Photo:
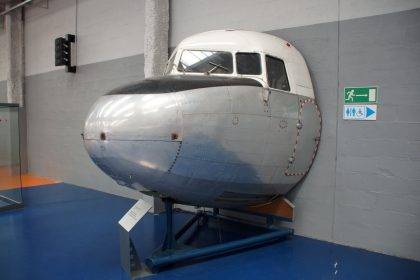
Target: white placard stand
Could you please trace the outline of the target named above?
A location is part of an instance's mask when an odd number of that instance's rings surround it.
[[[143,200],[138,200],[134,205],[119,221],[120,235],[120,261],[122,266],[124,270],[131,279],[138,277],[145,276],[152,274],[146,267],[142,265],[136,249],[132,240],[131,241],[130,232],[134,227],[145,215],[152,207],[150,204]]]

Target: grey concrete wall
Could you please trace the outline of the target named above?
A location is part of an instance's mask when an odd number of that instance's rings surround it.
[[[4,28],[3,21],[5,20],[1,20],[3,27],[0,27],[0,81],[5,81],[6,79],[6,65],[7,61],[6,50],[7,46],[6,42],[7,42],[6,36],[6,32]],[[1,90],[0,92],[0,97],[1,95]]]
[[[115,87],[141,79],[143,75],[143,56],[139,55],[120,59],[81,66],[77,70],[77,74],[70,74],[62,70],[30,76],[26,78],[27,122],[28,161],[30,172],[42,176],[79,185],[93,188],[120,195],[134,197],[140,197],[139,193],[127,188],[120,187],[111,179],[99,170],[89,158],[84,148],[81,135],[85,119],[89,109],[97,98]]]
[[[4,79],[3,81],[0,81],[0,103],[6,103],[7,101],[7,83]]]
[[[339,60],[339,105],[337,139],[337,164],[333,240],[337,242],[420,260],[420,20],[420,9],[410,11],[346,21],[340,23]],[[378,120],[374,122],[342,121],[343,89],[347,86],[365,86],[374,84],[379,88],[378,105]]]
[[[161,76],[164,72],[168,60],[169,38],[169,0],[145,0],[145,20],[144,43],[144,73],[146,78],[156,76]]]
[[[6,43],[6,55],[7,59],[5,61],[7,88],[7,97],[9,102],[19,104],[20,108],[24,106],[23,82],[25,74],[24,71],[24,47],[23,24],[23,8],[19,7],[4,15],[5,28],[6,36],[4,36]],[[12,3],[6,4],[6,8],[12,8]]]
[[[0,28],[0,81],[2,81],[6,80],[6,65],[7,57],[6,53],[7,43],[6,33],[4,27],[5,26],[1,27]],[[0,92],[0,99],[1,97],[1,90]],[[3,24],[3,19],[2,22]]]

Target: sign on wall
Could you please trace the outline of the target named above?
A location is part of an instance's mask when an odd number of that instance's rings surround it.
[[[347,104],[370,103],[377,103],[377,87],[350,87],[344,89],[344,103]]]
[[[344,96],[343,119],[346,120],[377,120],[377,109],[378,87],[345,87],[344,90]]]
[[[348,120],[376,120],[376,116],[377,106],[376,104],[374,105],[344,105],[343,114],[343,119]]]

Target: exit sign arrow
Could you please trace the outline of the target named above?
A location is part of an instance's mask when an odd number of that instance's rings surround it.
[[[369,119],[372,115],[376,114],[376,110],[373,110],[371,107],[367,106],[366,107],[366,118]]]
[[[363,103],[372,104],[377,103],[377,96],[378,92],[377,87],[347,87],[345,88],[344,89],[344,103],[347,104],[358,104]]]

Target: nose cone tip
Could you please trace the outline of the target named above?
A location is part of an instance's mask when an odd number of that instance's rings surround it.
[[[182,139],[182,125],[177,103],[171,94],[120,94],[116,95],[106,95],[101,97],[92,108],[85,122],[84,135],[85,148],[96,165],[120,184],[137,189],[141,186],[153,186],[163,173],[167,173],[173,165],[180,147]]]
[[[180,140],[182,129],[181,117],[178,109],[178,105],[171,94],[130,94],[124,95],[120,94],[118,95],[106,95],[101,97],[92,108],[86,120],[84,130],[85,139],[90,140],[153,140],[157,141]]]

